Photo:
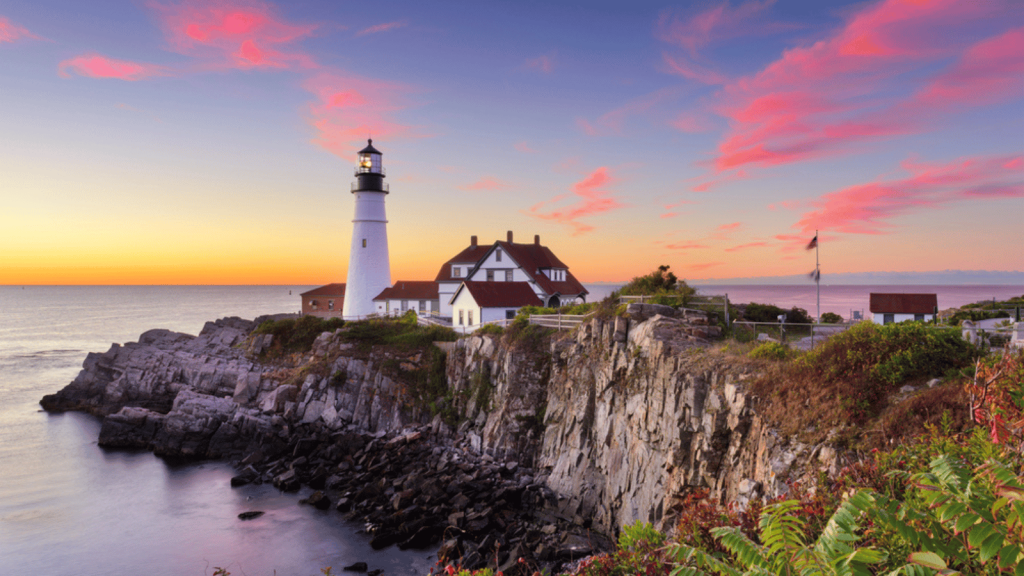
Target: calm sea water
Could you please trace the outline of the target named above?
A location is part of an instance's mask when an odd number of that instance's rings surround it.
[[[59,390],[76,376],[87,352],[107,350],[112,342],[134,341],[143,331],[160,327],[196,335],[206,321],[233,315],[251,319],[262,314],[298,311],[302,286],[219,287],[36,287],[0,286],[0,459],[0,574],[159,575],[211,574],[217,565],[237,575],[317,575],[324,566],[340,567],[361,560],[392,575],[426,574],[434,559],[427,552],[373,551],[358,526],[343,522],[339,514],[296,505],[303,494],[282,494],[270,486],[229,488],[233,471],[225,462],[172,466],[146,452],[105,451],[96,445],[100,421],[84,414],[49,415],[38,409],[41,396]],[[822,286],[822,310],[848,315],[850,309],[867,309],[868,292],[937,292],[942,309],[979,300],[1024,294],[1024,286],[938,286],[924,287]],[[814,286],[704,286],[702,293],[727,294],[733,302],[759,302],[814,310]],[[236,514],[255,508],[268,512],[257,520],[241,522]],[[594,302],[618,286],[588,285]]]
[[[75,378],[88,351],[106,351],[112,342],[134,341],[144,331],[158,326],[197,335],[205,321],[232,315],[251,319],[262,314],[299,311],[299,294],[308,286],[232,287],[0,287],[0,461],[0,575],[204,575],[224,566],[234,575],[318,576],[323,566],[341,567],[360,560],[391,575],[426,574],[436,559],[428,552],[372,551],[368,538],[334,511],[323,512],[296,502],[307,493],[283,494],[270,486],[229,487],[233,469],[225,462],[172,466],[146,452],[107,451],[96,446],[100,420],[80,413],[50,415],[40,411],[38,401],[44,395],[58,390]],[[255,509],[267,511],[260,519],[242,522],[236,514]]]

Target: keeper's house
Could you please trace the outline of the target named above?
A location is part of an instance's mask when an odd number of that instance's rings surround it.
[[[301,294],[302,310],[302,315],[311,315],[325,318],[342,317],[342,313],[346,287],[346,283],[332,283],[311,290]]]
[[[936,294],[909,294],[887,293],[870,293],[870,309],[872,321],[878,324],[887,324],[895,322],[912,321],[934,321],[938,311]]]
[[[497,241],[490,245],[478,245],[476,236],[471,237],[470,246],[445,263],[434,280],[438,283],[441,307],[440,316],[452,317],[453,325],[458,326],[458,319],[454,307],[454,297],[464,281],[492,283],[496,284],[523,283],[528,285],[542,305],[552,308],[584,301],[588,292],[569,270],[567,265],[557,258],[547,246],[541,245],[539,236],[534,236],[533,243],[513,243],[513,233],[509,230],[506,241]]]

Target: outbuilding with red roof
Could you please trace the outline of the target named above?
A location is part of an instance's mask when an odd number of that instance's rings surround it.
[[[453,311],[453,327],[475,328],[487,322],[514,318],[519,309],[524,306],[541,306],[542,302],[528,282],[505,281],[499,282],[477,281],[468,280],[461,283],[451,300]]]
[[[870,293],[869,309],[872,314],[872,321],[879,324],[886,324],[905,321],[934,321],[938,310],[936,294],[908,293]]]

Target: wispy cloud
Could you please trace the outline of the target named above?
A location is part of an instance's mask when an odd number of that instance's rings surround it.
[[[371,26],[357,32],[356,36],[362,36],[395,30],[409,25],[407,21],[394,21],[392,22],[384,23]]]
[[[739,245],[724,249],[724,252],[735,252],[747,250],[757,248],[763,248],[771,246],[768,242],[764,241],[758,241],[756,242],[752,242]]]
[[[662,13],[656,27],[655,36],[660,40],[683,47],[690,55],[696,57],[701,49],[713,41],[776,31],[780,28],[779,24],[764,22],[763,14],[776,0],[750,0],[733,8],[727,0],[694,15],[684,15],[678,12],[667,11]]]
[[[532,148],[529,145],[526,141],[521,141],[514,144],[514,149],[520,152],[527,153],[534,153],[537,151]]]
[[[550,55],[542,55],[538,57],[526,60],[526,61],[523,65],[524,68],[530,70],[536,70],[550,75],[554,68],[554,54]]]
[[[256,68],[313,68],[317,66],[312,57],[294,45],[301,39],[309,36],[317,29],[317,25],[289,23],[278,17],[273,6],[258,0],[241,1],[229,0],[188,0],[177,5],[154,2],[149,5],[157,15],[171,50],[196,58],[202,67],[251,69]]]
[[[309,107],[309,122],[318,133],[312,141],[340,157],[349,157],[355,150],[354,145],[365,138],[391,139],[423,136],[410,126],[396,120],[397,113],[404,108],[403,97],[412,90],[405,85],[332,72],[323,72],[308,78],[302,85],[317,98]]]
[[[490,176],[485,176],[472,183],[459,186],[460,189],[468,191],[502,191],[511,189],[513,186],[509,183]]]
[[[1024,155],[967,158],[944,164],[927,164],[909,161],[901,165],[911,175],[901,179],[861,184],[826,194],[812,204],[814,209],[805,213],[793,227],[807,234],[817,229],[856,234],[884,234],[895,229],[894,220],[905,215],[954,203],[1006,198],[1024,198]]]
[[[33,34],[23,27],[11,21],[4,16],[0,16],[0,43],[6,42],[11,43],[23,39],[40,39],[40,37]]]
[[[541,202],[529,208],[526,214],[544,220],[549,220],[568,225],[572,228],[572,235],[577,236],[594,230],[593,226],[580,222],[581,218],[617,209],[625,206],[612,197],[608,188],[616,182],[607,167],[599,167],[573,186],[572,195],[566,194],[558,196],[549,201]],[[566,207],[544,211],[545,206],[558,203],[573,196],[579,199],[576,202]]]
[[[583,118],[576,118],[577,126],[586,134],[590,136],[598,136],[621,135],[632,117],[646,114],[678,98],[682,92],[678,87],[667,87],[653,92],[630,101],[602,115],[593,122]]]
[[[86,54],[62,61],[57,68],[62,77],[70,77],[72,72],[78,75],[93,78],[108,78],[129,81],[135,81],[168,74],[167,69],[158,65],[134,62],[110,58],[96,54]]]

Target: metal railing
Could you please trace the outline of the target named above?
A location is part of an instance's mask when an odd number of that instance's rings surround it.
[[[727,326],[730,322],[729,301],[728,294],[714,295],[695,294],[691,296],[685,297],[679,296],[680,301],[684,300],[690,305],[699,305],[704,304],[714,307],[721,306],[724,320]],[[642,295],[638,296],[619,296],[619,303],[625,303],[638,302],[642,304],[650,302],[651,300],[663,298],[675,298],[674,296],[668,295]],[[708,312],[705,310],[697,310],[703,312]]]

